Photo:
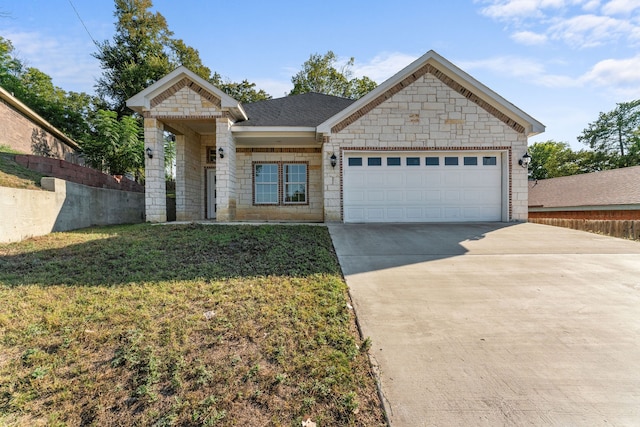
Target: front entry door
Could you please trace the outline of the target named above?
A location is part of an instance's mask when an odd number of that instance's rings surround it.
[[[216,219],[216,169],[207,169],[207,219]]]

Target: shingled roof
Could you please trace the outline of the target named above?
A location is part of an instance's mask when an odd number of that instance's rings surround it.
[[[355,100],[317,93],[306,93],[303,94],[245,104],[243,106],[249,119],[235,124],[234,126],[283,126],[306,127],[315,127],[345,108],[352,104]]]
[[[640,205],[640,166],[631,167],[549,179],[529,182],[529,208],[552,208],[594,206]]]

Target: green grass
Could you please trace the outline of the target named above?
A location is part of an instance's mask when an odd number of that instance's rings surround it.
[[[371,342],[359,339],[344,282],[326,228],[311,226],[161,226],[139,225],[88,229],[69,233],[58,233],[0,247],[0,425],[211,425],[300,425],[304,415],[321,425],[385,425],[365,350]]]
[[[20,154],[6,146],[0,145],[0,186],[5,187],[28,189],[36,189],[40,190],[40,182],[42,175],[28,169],[15,162],[15,154]]]

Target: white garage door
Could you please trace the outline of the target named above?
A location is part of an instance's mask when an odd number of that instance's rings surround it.
[[[343,168],[344,173],[343,194],[344,222],[450,222],[473,221],[500,221],[502,217],[502,180],[501,153],[493,152],[399,153],[345,153]]]

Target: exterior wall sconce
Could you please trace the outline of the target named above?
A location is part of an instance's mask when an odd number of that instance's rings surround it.
[[[520,166],[527,169],[532,159],[528,152],[525,152],[525,153],[522,158],[518,162]]]
[[[145,149],[147,155],[149,159],[152,159],[153,157],[153,153],[151,148],[149,147],[147,147],[146,150]]]
[[[222,147],[221,146],[218,150],[219,156],[221,159],[224,158],[224,151]]]
[[[333,153],[330,158],[330,160],[332,168],[336,168],[335,167],[337,164],[337,158],[335,154],[336,153]]]

